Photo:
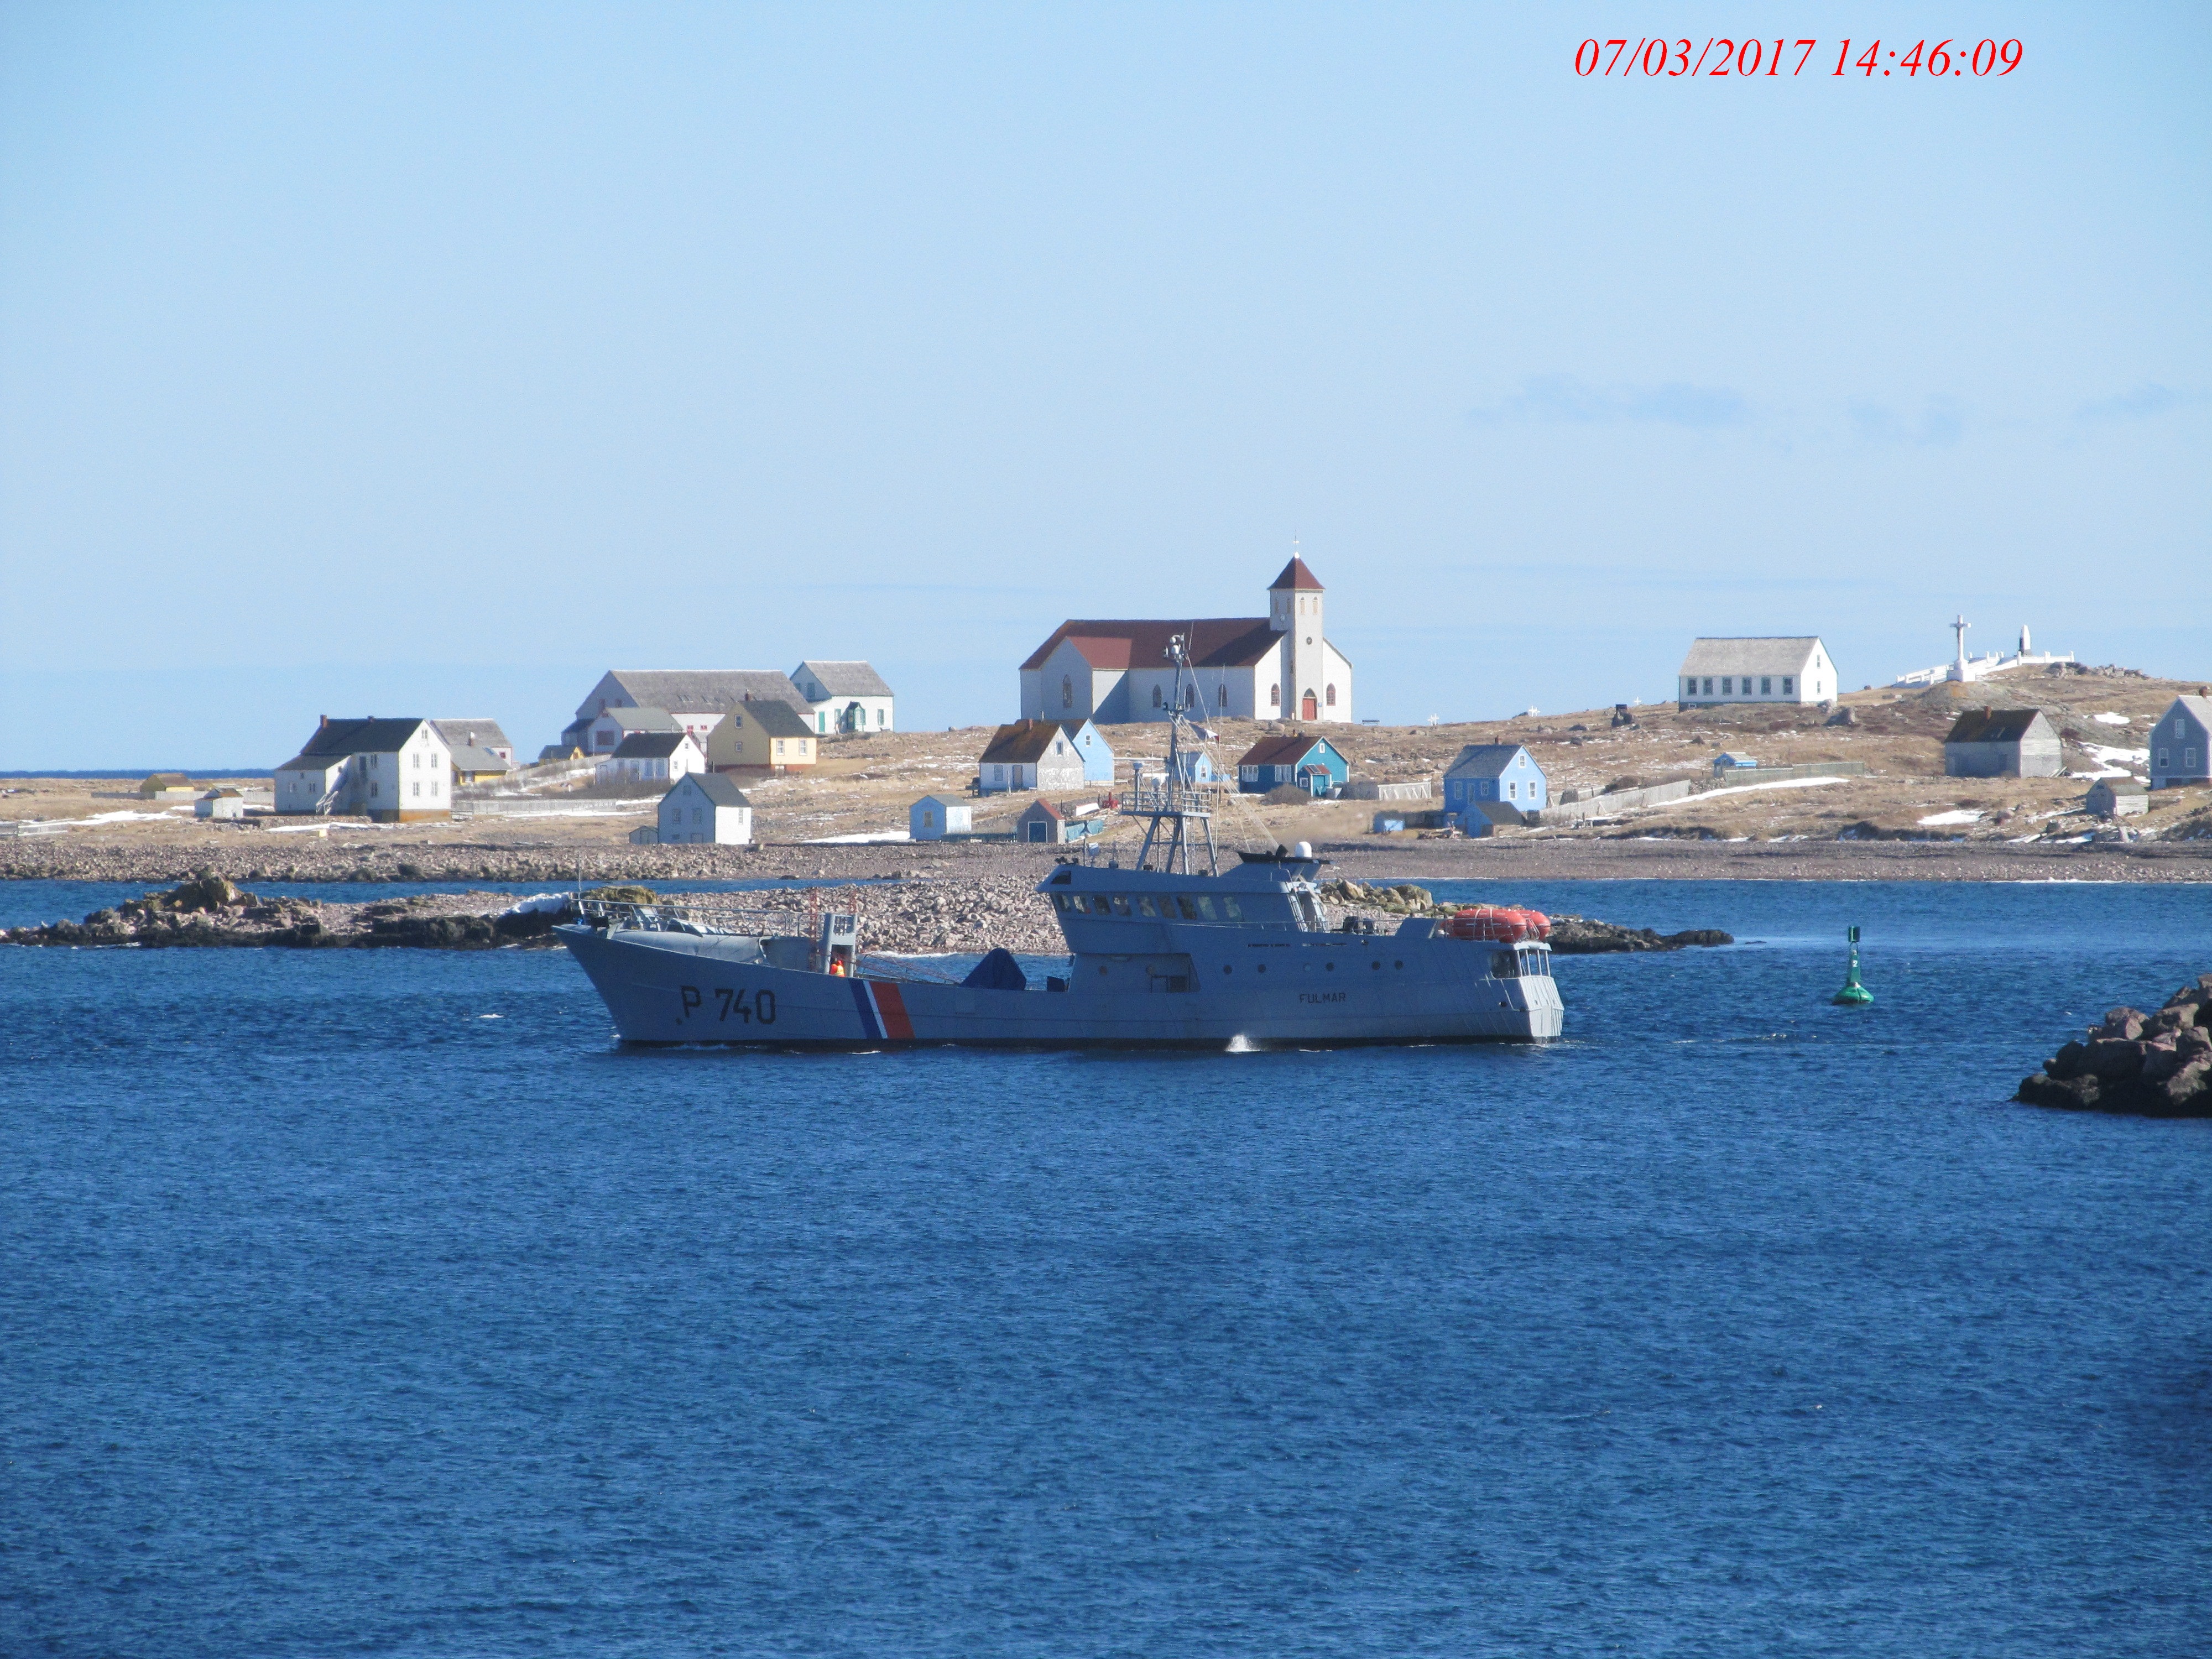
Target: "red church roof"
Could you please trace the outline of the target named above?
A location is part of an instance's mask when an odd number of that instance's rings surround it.
[[[1322,585],[1300,557],[1293,556],[1270,586],[1270,592],[1285,589],[1325,591]]]

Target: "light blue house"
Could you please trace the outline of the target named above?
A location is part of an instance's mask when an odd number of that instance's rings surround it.
[[[1485,802],[1500,805],[1519,812],[1533,812],[1548,805],[1547,777],[1523,745],[1514,744],[1468,744],[1445,772],[1443,781],[1443,811],[1459,818],[1466,828]]]
[[[1082,759],[1084,782],[1111,784],[1115,777],[1115,757],[1113,751],[1091,720],[1061,722],[1060,726],[1065,737]]]

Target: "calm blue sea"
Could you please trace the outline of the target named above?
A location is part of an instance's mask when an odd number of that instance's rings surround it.
[[[1454,886],[1659,928],[1718,925],[1757,945],[1660,957],[1562,959],[1569,1039],[1548,1048],[1150,1056],[938,1052],[836,1056],[617,1050],[598,1000],[561,952],[0,951],[0,1654],[63,1656],[1276,1655],[2178,1656],[2212,1649],[2212,1126],[2057,1115],[2005,1103],[2019,1077],[2109,1003],[2154,1003],[2212,962],[2212,888],[1923,884]],[[1848,923],[1864,926],[1871,1011],[1831,1008]],[[40,917],[108,902],[64,888]]]

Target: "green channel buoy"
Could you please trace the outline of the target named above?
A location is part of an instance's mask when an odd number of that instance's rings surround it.
[[[1874,1000],[1873,994],[1861,983],[1858,947],[1861,929],[1856,925],[1847,929],[1850,947],[1846,981],[1832,1000],[1834,1005],[1860,1006],[1871,1005]]]

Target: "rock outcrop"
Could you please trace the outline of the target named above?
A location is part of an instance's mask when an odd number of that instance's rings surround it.
[[[2025,1103],[2058,1108],[2164,1117],[2212,1117],[2212,973],[2179,991],[2153,1014],[2123,1006],[2113,1008],[2081,1039],[2065,1043],[2041,1071],[2022,1080],[2015,1098]]]
[[[1650,929],[1637,929],[1577,915],[1555,915],[1548,943],[1557,955],[1621,953],[1732,945],[1733,936],[1718,929],[1697,929],[1663,936]],[[1430,917],[1446,920],[1465,907],[1456,902],[1437,902],[1429,890],[1411,883],[1381,888],[1348,880],[1334,880],[1322,885],[1322,897],[1333,905],[1377,919]]]

